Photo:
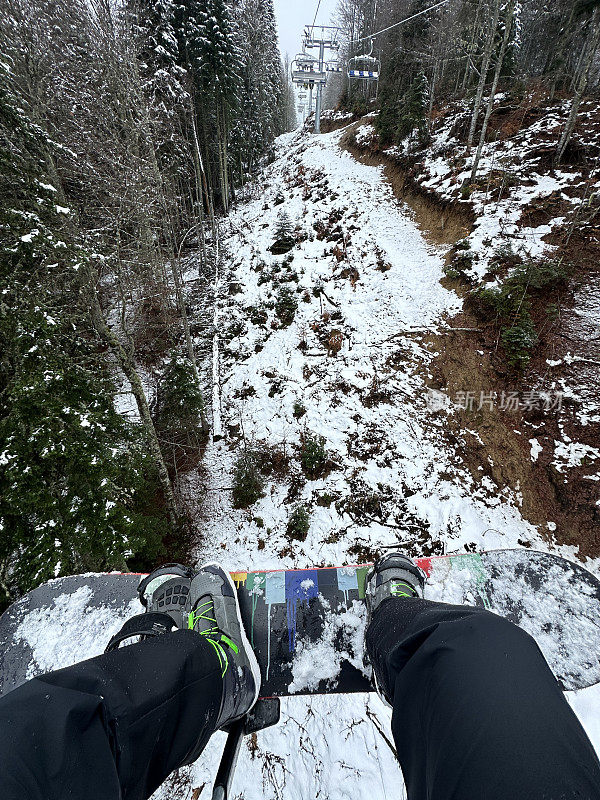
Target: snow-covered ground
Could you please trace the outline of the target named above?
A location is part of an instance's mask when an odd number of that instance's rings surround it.
[[[573,556],[573,548],[554,548],[519,514],[519,494],[485,480],[477,483],[455,455],[465,441],[450,442],[445,435],[446,410],[437,410],[427,391],[428,367],[432,357],[426,334],[444,327],[444,316],[460,309],[458,296],[441,286],[444,249],[427,243],[407,209],[396,200],[380,169],[361,165],[339,147],[340,131],[316,137],[293,133],[280,138],[278,159],[262,175],[255,199],[235,210],[227,243],[232,268],[221,280],[220,309],[222,420],[230,436],[207,447],[202,474],[182,478],[184,495],[200,498],[196,511],[202,535],[197,558],[218,556],[230,569],[337,564],[359,560],[383,547],[400,546],[416,555],[444,548],[448,552],[518,546],[518,540]],[[401,774],[389,745],[389,712],[374,695],[291,698],[282,703],[282,723],[243,746],[232,795],[247,800],[298,800],[355,798],[369,791],[373,797],[404,798]],[[266,482],[265,496],[246,512],[231,508],[232,470],[244,443],[283,454],[288,474]],[[161,800],[174,797],[208,797],[224,737],[217,736],[180,786],[172,781],[156,794]],[[303,479],[298,460],[301,435],[323,436],[331,470],[317,480]],[[600,752],[600,685],[568,696]],[[282,210],[295,226],[298,243],[290,255],[273,256],[269,251]],[[297,502],[310,509],[311,523],[305,541],[291,541],[285,531],[290,512]],[[274,306],[284,285],[299,304],[293,322],[287,327],[279,322]]]
[[[327,452],[335,467],[325,479],[306,481],[296,499],[312,509],[312,524],[305,542],[295,543],[293,553],[286,555],[285,527],[290,509],[287,481],[269,483],[265,497],[253,506],[250,513],[231,510],[230,495],[215,489],[231,486],[230,464],[243,447],[241,439],[213,445],[207,454],[208,497],[203,524],[207,553],[217,541],[225,545],[228,565],[262,567],[342,563],[360,546],[369,549],[401,543],[419,555],[433,543],[444,541],[448,552],[462,550],[467,543],[486,549],[512,546],[520,536],[541,547],[540,534],[520,517],[517,498],[504,488],[478,484],[456,465],[456,443],[450,445],[443,439],[445,413],[432,411],[427,382],[431,354],[425,336],[443,326],[443,315],[460,309],[459,297],[441,286],[444,250],[426,242],[406,207],[397,202],[380,169],[361,165],[338,147],[339,131],[318,138],[288,137],[281,143],[282,157],[268,170],[263,194],[238,210],[232,219],[236,232],[227,243],[234,259],[230,280],[243,290],[223,297],[222,328],[235,331],[221,360],[222,409],[224,422],[243,432],[246,442],[284,447],[292,458],[304,432],[324,437]],[[300,242],[289,267],[281,266],[286,256],[272,257],[268,251],[282,208],[298,227]],[[294,320],[287,328],[279,324],[272,307],[281,286],[291,287],[299,305]],[[341,334],[341,348],[337,356],[326,348],[332,332]],[[251,308],[264,310],[268,320],[253,325]],[[293,416],[296,402],[307,410],[299,420]],[[338,228],[345,241],[326,240]],[[316,503],[324,494],[335,500],[327,505]],[[328,231],[324,239],[315,235],[315,229]],[[315,286],[323,289],[320,298],[314,296]],[[297,280],[283,281],[293,271]],[[367,510],[361,514],[359,498]]]

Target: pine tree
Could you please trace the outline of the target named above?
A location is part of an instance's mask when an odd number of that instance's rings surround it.
[[[177,470],[179,463],[187,458],[188,452],[197,452],[198,443],[203,439],[203,418],[204,406],[202,393],[189,360],[174,352],[169,359],[159,384],[154,411],[154,420],[157,430],[163,441],[163,452],[171,454],[170,465],[172,469]]]
[[[176,31],[183,63],[190,71],[193,93],[193,103],[208,163],[209,180],[225,211],[229,208],[232,188],[229,172],[229,158],[228,149],[233,109],[238,105],[239,71],[240,56],[235,42],[235,30],[226,0],[182,0],[177,9]]]
[[[423,147],[427,143],[428,133],[427,117],[429,105],[429,84],[424,72],[420,71],[415,78],[404,96],[401,105],[398,126],[396,132],[396,140],[400,142],[410,136],[409,148],[414,139],[417,147]]]
[[[283,210],[278,213],[275,231],[275,238],[279,240],[282,239],[294,239],[294,227],[287,212]]]
[[[284,75],[277,43],[276,26],[272,0],[239,0],[235,8],[235,16],[238,51],[241,57],[240,70],[239,104],[236,113],[231,146],[232,166],[243,176],[250,175],[263,159],[272,155],[274,138],[286,129],[285,112],[283,99],[287,77]]]
[[[135,444],[137,434],[113,406],[114,388],[87,316],[83,276],[86,253],[71,237],[70,210],[60,205],[58,194],[47,169],[53,146],[26,117],[11,90],[8,72],[0,91],[0,347],[3,355],[0,367],[0,574],[5,592],[22,592],[53,576],[88,570],[124,567],[126,558],[143,547],[150,556],[159,544],[157,521],[141,521],[136,495],[146,484],[148,463]]]

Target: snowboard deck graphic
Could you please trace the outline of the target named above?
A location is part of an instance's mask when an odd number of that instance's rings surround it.
[[[261,697],[301,694],[371,691],[370,670],[364,663],[364,637],[366,618],[364,591],[368,565],[346,567],[264,571],[240,571],[233,573],[247,633],[258,659],[262,675]],[[535,638],[564,690],[579,689],[600,682],[600,581],[583,567],[558,556],[522,549],[416,559],[427,575],[425,597],[434,601],[482,606],[515,622]],[[21,598],[0,617],[0,694],[5,693],[33,676],[101,653],[107,642],[129,616],[142,611],[136,591],[140,575],[114,573],[71,576],[50,581]]]

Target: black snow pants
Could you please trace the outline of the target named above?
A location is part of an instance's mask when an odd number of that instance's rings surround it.
[[[585,733],[563,695],[535,642],[516,626],[486,611],[413,599],[387,599],[378,610],[367,633],[367,646],[380,688],[393,702],[392,729],[410,800],[600,800],[600,763]],[[124,648],[34,679],[0,699],[0,799],[9,800],[145,800],[175,768],[184,764],[204,746],[215,728],[223,687],[218,658],[212,647],[193,631],[178,631]]]

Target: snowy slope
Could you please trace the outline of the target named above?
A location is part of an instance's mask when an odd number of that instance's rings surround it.
[[[228,568],[323,565],[357,561],[384,546],[399,545],[416,555],[440,549],[461,552],[467,544],[484,549],[515,546],[523,538],[540,550],[551,547],[519,513],[519,497],[504,487],[476,482],[461,469],[454,453],[465,443],[447,441],[443,413],[429,408],[426,387],[430,358],[426,332],[444,328],[444,316],[460,309],[459,299],[441,286],[444,250],[427,243],[405,207],[396,201],[379,168],[360,165],[338,146],[343,130],[317,137],[291,133],[279,139],[279,156],[256,183],[255,198],[233,213],[227,248],[232,266],[220,283],[221,408],[227,439],[209,445],[202,474],[184,477],[183,493],[202,500],[195,505],[198,527],[204,532],[197,558],[219,556]],[[385,737],[389,735],[389,712],[375,696],[292,698],[282,704],[282,725],[260,734],[242,750],[233,797],[297,800],[353,798],[368,791],[376,798],[404,798],[401,775]],[[265,496],[246,512],[231,508],[232,465],[244,442],[283,451],[291,463],[290,475],[299,478],[298,451],[302,431],[324,436],[332,471],[318,480],[299,480],[292,498],[291,476],[268,479]],[[157,794],[158,798],[190,797],[189,787],[205,787],[196,797],[207,797],[222,745],[221,737],[189,771]],[[600,752],[600,687],[594,687],[570,698]],[[284,210],[296,227],[297,242],[291,263],[269,252],[280,211]],[[311,509],[311,526],[305,541],[290,541],[285,531],[290,510],[299,501]],[[290,287],[299,301],[294,321],[287,328],[279,323],[273,306],[282,285]],[[333,333],[343,341],[336,356],[327,345]],[[296,420],[293,404],[302,404],[307,412]]]
[[[233,219],[234,234],[227,244],[235,262],[229,280],[243,290],[231,297],[222,292],[221,317],[232,330],[221,363],[223,420],[244,433],[246,441],[285,447],[293,458],[303,430],[325,437],[328,454],[337,467],[323,480],[306,482],[297,498],[312,507],[312,526],[305,542],[294,544],[293,555],[286,555],[285,525],[290,507],[286,482],[273,482],[250,514],[232,511],[227,494],[216,489],[231,486],[230,463],[244,445],[239,438],[215,446],[208,452],[207,473],[202,479],[209,490],[202,523],[208,552],[220,541],[232,568],[250,562],[256,567],[341,563],[364,548],[401,543],[417,556],[443,540],[449,553],[470,544],[480,548],[509,547],[521,536],[542,549],[544,545],[536,529],[521,519],[517,498],[506,488],[477,483],[456,465],[456,449],[464,443],[445,440],[444,413],[431,411],[426,385],[430,358],[426,333],[444,327],[443,315],[460,309],[458,296],[440,286],[444,251],[427,243],[406,209],[397,202],[378,168],[360,165],[338,147],[340,131],[317,138],[287,138],[281,143],[282,155],[266,173],[264,190],[256,200],[239,208]],[[284,209],[298,227],[300,241],[290,267],[298,277],[298,311],[290,327],[279,326],[271,305],[279,290],[264,274],[279,278],[287,269],[268,252],[280,210]],[[342,261],[333,253],[343,245],[314,236],[319,226],[345,234]],[[331,330],[342,331],[343,343],[337,357],[327,353],[323,340]],[[249,307],[266,309],[268,321],[260,326],[249,321]],[[292,409],[297,401],[305,406],[306,414],[296,421]],[[314,504],[324,492],[336,500],[328,506]],[[326,297],[314,298],[312,289],[322,286]],[[363,514],[355,501],[361,497],[367,510]],[[252,524],[253,517],[264,521],[264,529]],[[355,269],[356,281],[343,276]]]

